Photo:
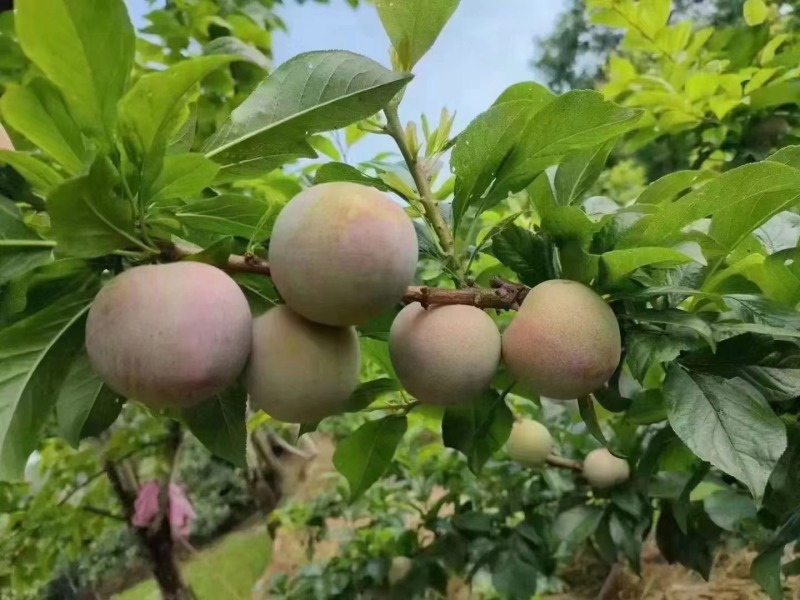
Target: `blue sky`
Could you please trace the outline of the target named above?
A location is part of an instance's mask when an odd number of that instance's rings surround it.
[[[401,108],[402,120],[417,120],[422,112],[437,120],[442,106],[457,111],[456,130],[463,128],[472,118],[487,108],[507,86],[520,81],[537,79],[529,65],[534,50],[534,37],[550,33],[565,0],[462,0],[460,6],[431,51],[424,57],[415,70],[416,78],[411,82]],[[388,41],[373,6],[365,5],[354,11],[342,0],[331,0],[329,5],[299,4],[288,0],[278,11],[288,26],[289,34],[275,34],[274,49],[276,65],[303,51],[327,49],[345,49],[364,54],[388,66]],[[145,0],[127,0],[135,24],[141,25],[146,6]]]

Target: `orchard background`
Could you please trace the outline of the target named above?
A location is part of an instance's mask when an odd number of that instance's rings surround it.
[[[714,598],[797,595],[795,542],[800,536],[800,344],[800,215],[798,22],[795,2],[622,0],[569,1],[551,37],[537,41],[531,80],[500,88],[475,119],[456,128],[456,105],[416,118],[402,104],[416,69],[453,16],[473,5],[452,0],[347,1],[354,15],[377,10],[391,54],[370,57],[324,48],[273,64],[273,35],[284,28],[279,3],[268,0],[172,0],[154,4],[137,34],[122,0],[16,0],[14,10],[0,13],[0,117],[8,135],[0,160],[0,598],[106,598],[118,593],[126,599],[463,597],[524,599],[558,593],[623,598],[619,580],[639,574],[655,553],[713,580],[717,556],[745,556],[751,581],[719,582]],[[361,357],[345,383],[321,378],[321,364],[282,341],[267,345],[281,385],[256,402],[254,370],[214,347],[186,343],[239,310],[213,311],[221,286],[186,295],[198,279],[141,279],[134,287],[136,300],[87,338],[92,302],[132,273],[212,272],[247,301],[243,319],[276,319],[302,304],[273,286],[270,242],[283,207],[320,189],[343,189],[365,215],[386,202],[415,237],[413,274],[378,316],[335,325],[358,325],[345,345]],[[540,397],[530,369],[566,348],[584,361],[615,359],[603,382],[570,401]],[[195,361],[165,361],[199,351],[200,360],[236,362],[210,396],[163,406],[140,390],[191,369]],[[499,365],[490,348],[511,327],[582,323],[590,331],[608,317],[619,337],[596,351],[591,337],[553,332],[552,347],[519,344]],[[469,308],[421,347],[433,357],[409,369],[424,353],[390,351],[390,328],[404,303],[432,315]],[[318,269],[361,308],[391,270],[377,267],[365,283],[357,269],[366,259]],[[534,311],[521,303],[561,279],[592,288],[590,309],[569,310],[574,296]],[[101,362],[119,352],[154,365],[149,374],[133,371],[139,397],[127,398]],[[264,577],[288,536],[307,545],[309,563]],[[326,321],[336,305],[317,275],[299,279],[307,300],[332,307],[313,319]],[[158,344],[129,349],[129,340],[176,327],[188,333],[169,337],[175,353],[157,355]],[[280,261],[313,270],[306,246],[281,243]],[[291,395],[294,414],[328,416],[279,422],[273,403]],[[409,250],[378,244],[363,249],[363,257],[391,260]],[[465,344],[473,318],[491,321],[482,345]],[[392,150],[358,161],[348,159],[373,143]],[[329,453],[337,473],[310,468]],[[464,394],[442,407],[440,398],[462,387]],[[554,378],[545,389],[562,389],[570,378]],[[492,381],[478,386],[472,377],[487,370]],[[116,342],[99,354],[91,339]],[[595,472],[593,455],[614,468]],[[656,584],[641,596],[665,597]]]

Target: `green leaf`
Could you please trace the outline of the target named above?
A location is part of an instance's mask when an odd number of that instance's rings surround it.
[[[675,364],[668,366],[664,389],[668,405],[668,417],[673,430],[697,456],[744,483],[757,500],[762,497],[771,472],[775,467],[787,445],[786,429],[782,421],[770,408],[767,402],[752,386],[740,379],[728,380],[714,376],[687,372]]]
[[[77,448],[81,440],[98,435],[107,429],[118,417],[122,408],[122,403],[117,394],[107,387],[92,369],[88,356],[85,351],[81,351],[74,360],[56,401],[56,412],[59,432],[70,444],[73,448]]]
[[[492,241],[492,252],[496,258],[515,272],[526,285],[534,286],[550,278],[549,273],[551,266],[547,263],[552,260],[549,247],[546,241],[537,235],[516,225],[511,225],[495,235]]]
[[[201,251],[183,258],[184,261],[199,262],[213,265],[222,268],[226,266],[230,256],[233,252],[234,237],[226,236],[216,241]]]
[[[726,251],[732,250],[752,232],[774,215],[796,203],[800,197],[800,171],[780,163],[767,161],[743,166],[727,172],[676,201],[665,205],[654,214],[646,215],[625,233],[618,245],[619,249],[644,246],[669,246],[681,240],[683,229],[698,220],[713,215],[708,235]]]
[[[704,182],[715,177],[717,174],[711,171],[699,171],[685,170],[671,173],[657,180],[648,186],[639,196],[635,203],[639,205],[658,205],[672,200],[681,193],[700,183]]]
[[[109,148],[117,116],[117,103],[124,93],[134,62],[135,36],[124,2],[120,0],[105,0],[101,2],[66,0],[20,0],[15,3],[16,15],[16,30],[21,47],[36,66],[60,89],[71,112],[84,131],[99,137]]]
[[[161,166],[160,161],[164,154],[168,140],[175,132],[183,106],[182,101],[196,84],[213,72],[233,60],[231,56],[206,56],[185,60],[165,70],[143,75],[123,98],[119,107],[122,130],[126,136],[128,144],[139,161],[139,168],[145,175],[145,184],[157,176]]]
[[[190,203],[179,209],[174,215],[189,228],[225,235],[231,235],[260,241],[267,237],[270,230],[267,226],[267,222],[262,220],[265,215],[269,215],[268,221],[273,223],[279,211],[279,207],[254,197],[237,194],[224,194],[219,196]]]
[[[388,192],[392,189],[384,183],[381,179],[366,175],[356,168],[347,164],[338,162],[330,162],[322,165],[315,173],[314,182],[315,185],[329,182],[349,182],[356,183],[372,187],[382,191]]]
[[[53,189],[64,181],[63,177],[56,171],[41,159],[34,155],[26,153],[4,150],[0,150],[0,164],[5,164],[10,166],[15,170],[30,184],[33,189],[45,194],[49,193]]]
[[[177,204],[183,204],[186,200],[196,197],[204,189],[212,184],[219,170],[219,166],[213,161],[199,154],[187,153],[170,155],[165,158],[162,170],[146,194],[149,198],[148,204],[163,205],[170,205],[169,201],[178,201]]]
[[[13,480],[21,477],[28,457],[37,446],[40,433],[46,423],[69,369],[70,364],[83,343],[85,317],[92,295],[82,292],[58,300],[45,309],[0,331],[0,480]]]
[[[270,61],[263,53],[253,46],[246,43],[237,37],[227,36],[223,36],[214,39],[208,43],[203,48],[203,55],[232,55],[243,61],[253,64],[266,71],[270,68]]]
[[[585,193],[589,191],[605,168],[608,157],[616,142],[616,138],[613,138],[593,148],[577,150],[567,154],[559,164],[554,181],[555,197],[559,205],[566,206],[579,202]]]
[[[691,257],[670,248],[656,247],[639,247],[637,248],[610,251],[601,255],[600,259],[604,274],[609,282],[613,282],[645,266],[650,266],[658,268],[670,268],[693,261]]]
[[[625,315],[637,321],[647,323],[656,323],[690,329],[697,333],[714,350],[716,346],[716,341],[711,326],[699,316],[677,309],[659,310],[653,310]]]
[[[795,145],[782,148],[767,158],[768,161],[777,162],[800,169],[800,146]]]
[[[689,534],[684,534],[676,521],[672,509],[666,503],[662,508],[656,528],[656,539],[659,549],[666,560],[671,564],[678,562],[691,569],[695,570],[707,580],[709,579],[713,560],[712,544],[709,536],[703,535],[703,531],[692,527]]]
[[[271,74],[231,115],[229,119],[208,141],[204,151],[227,171],[272,156],[287,155],[287,144],[301,140],[313,133],[341,128],[373,115],[384,107],[409,81],[411,77],[392,72],[366,57],[343,51],[304,53],[286,62]],[[306,143],[306,156],[311,152]]]
[[[531,114],[546,105],[554,99],[556,95],[544,86],[535,82],[519,82],[508,87],[497,99],[492,106],[495,106],[509,102],[524,101],[533,104]]]
[[[625,108],[604,100],[601,93],[583,90],[570,92],[558,97],[533,115],[522,132],[519,142],[502,165],[498,173],[493,193],[502,196],[509,192],[516,192],[528,186],[534,178],[546,168],[555,164],[564,156],[570,152],[594,147],[616,138],[632,129],[643,114],[641,110]]]
[[[750,26],[754,26],[761,25],[766,19],[769,13],[769,10],[764,0],[746,0],[743,7],[743,12],[746,23]]]
[[[605,447],[609,446],[608,440],[606,439],[601,427],[595,410],[594,401],[589,395],[578,399],[579,410],[581,417],[585,424],[587,429],[592,436]]]
[[[482,399],[468,406],[446,408],[442,423],[442,435],[445,446],[457,450],[466,456],[470,470],[478,474],[488,459],[504,445],[510,434],[514,416],[505,401],[505,394],[487,393]]]
[[[354,501],[379,479],[390,465],[396,449],[407,429],[407,420],[405,416],[391,415],[381,419],[367,422],[353,433],[338,443],[333,458],[334,467],[348,480],[350,491],[350,500]]]
[[[627,335],[625,339],[625,360],[632,374],[640,384],[644,382],[648,372],[653,365],[668,363],[678,357],[681,352],[689,347],[689,341],[681,338],[663,333],[651,333],[638,331]]]
[[[79,128],[69,112],[59,91],[46,80],[38,78],[31,81],[25,86],[12,85],[7,88],[0,101],[0,109],[7,124],[20,133],[61,165],[68,173],[73,174],[81,171],[87,158],[87,151]]]
[[[479,214],[492,203],[484,197],[484,192],[494,181],[498,172],[519,140],[521,132],[532,116],[545,105],[545,101],[515,100],[496,105],[474,119],[460,135],[451,155],[451,168],[456,176],[453,207],[453,229],[457,230],[460,222],[470,207],[476,207]],[[548,92],[550,101],[555,97]]]
[[[61,252],[78,257],[88,258],[101,256],[122,248],[142,245],[135,236],[134,224],[131,205],[116,193],[119,185],[119,176],[108,159],[99,156],[92,165],[88,173],[64,183],[52,191],[47,202],[53,233]]]
[[[357,412],[367,407],[380,397],[384,395],[399,391],[401,387],[398,381],[390,378],[380,378],[367,382],[361,383],[348,400],[347,407],[348,412]]]
[[[26,227],[18,207],[12,202],[0,196],[0,286],[26,272],[48,262],[52,259],[52,242],[48,240],[42,240],[31,230]]]
[[[246,423],[246,413],[247,395],[240,383],[235,385],[196,406],[181,410],[182,418],[192,433],[212,454],[221,458],[240,468],[246,467],[245,451],[247,438]]]
[[[714,523],[726,531],[735,532],[739,531],[742,521],[756,520],[757,512],[757,507],[751,498],[732,489],[724,489],[707,496],[703,501],[704,509]]]
[[[459,0],[376,0],[375,4],[381,21],[390,39],[397,56],[400,70],[409,73],[417,63],[432,46],[459,4]]]
[[[784,547],[800,538],[800,510],[796,510],[785,522],[778,531],[776,531],[766,547],[753,562],[751,566],[751,576],[773,600],[783,599],[781,576],[781,563]]]

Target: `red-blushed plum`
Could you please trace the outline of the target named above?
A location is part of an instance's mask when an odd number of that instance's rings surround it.
[[[413,223],[401,208],[373,188],[351,183],[327,183],[314,186],[300,193],[285,206],[275,222],[269,247],[269,256],[273,281],[285,302],[296,312],[307,319],[327,325],[344,326],[361,324],[392,308],[401,299],[415,272],[418,255],[417,239]]]
[[[119,394],[154,408],[186,407],[210,398],[232,384],[245,368],[251,347],[252,321],[247,301],[239,287],[227,274],[213,266],[197,262],[180,262],[166,265],[151,265],[136,267],[117,276],[98,293],[89,311],[86,328],[86,346],[92,366],[106,384]]]
[[[611,308],[591,289],[577,282],[565,280],[551,280],[539,284],[529,292],[518,312],[503,334],[503,357],[510,373],[526,388],[548,398],[564,400],[582,397],[602,387],[617,368],[621,353],[621,338],[618,324]]]
[[[345,411],[350,396],[357,386],[360,368],[360,347],[355,329],[334,327],[311,322],[296,314],[285,304],[272,309],[253,322],[253,348],[247,374],[247,385],[252,407],[263,411],[278,420],[293,423],[311,422]]]
[[[418,302],[407,305],[397,316],[390,329],[389,346],[391,360],[398,377],[408,392],[423,403],[443,405],[467,404],[477,399],[488,387],[498,368],[501,352],[501,337],[493,320],[483,311],[475,307],[464,305],[433,306],[426,310]]]

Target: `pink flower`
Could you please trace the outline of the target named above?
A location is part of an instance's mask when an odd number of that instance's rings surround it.
[[[173,537],[187,538],[189,534],[191,523],[195,516],[195,512],[182,487],[170,482],[168,500],[169,506],[168,515]],[[159,512],[159,500],[160,484],[156,481],[152,481],[143,485],[139,490],[135,503],[135,511],[132,521],[133,526],[143,528],[149,527]]]

